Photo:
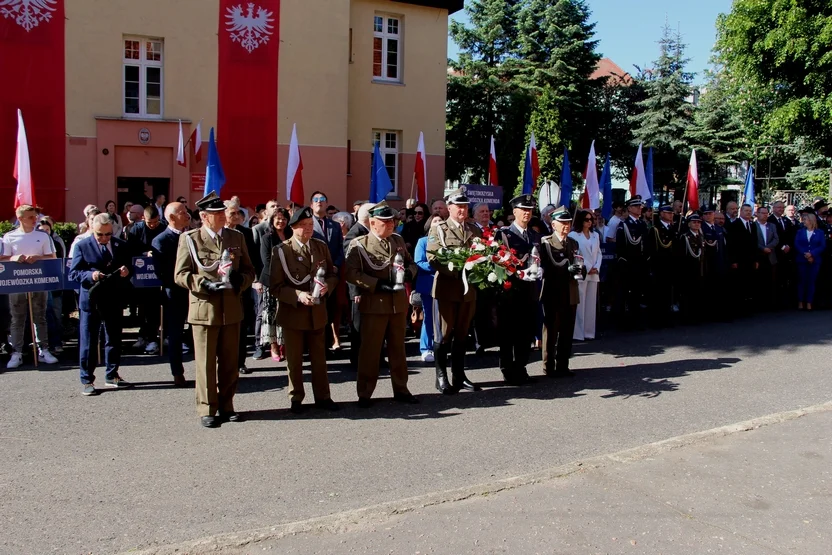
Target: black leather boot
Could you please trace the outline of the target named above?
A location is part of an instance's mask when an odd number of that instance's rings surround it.
[[[464,360],[466,349],[465,343],[454,340],[451,356],[453,389],[458,392],[461,388],[470,391],[479,391],[481,388],[470,381],[467,377],[464,370]]]
[[[436,373],[436,381],[435,386],[437,390],[443,394],[448,395],[455,393],[449,382],[447,374],[447,356],[448,348],[447,344],[442,343],[435,347],[434,353]]]

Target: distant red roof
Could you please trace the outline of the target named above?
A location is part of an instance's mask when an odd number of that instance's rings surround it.
[[[597,79],[605,77],[609,77],[612,79],[619,79],[626,83],[632,83],[632,77],[619,66],[609,58],[602,58],[599,62],[597,67],[590,77],[590,79]]]

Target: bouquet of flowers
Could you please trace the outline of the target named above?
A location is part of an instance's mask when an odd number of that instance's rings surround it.
[[[485,289],[501,287],[505,290],[509,290],[512,285],[508,278],[513,275],[524,280],[538,279],[536,275],[532,276],[530,271],[517,269],[521,264],[514,249],[509,249],[502,243],[498,243],[495,238],[496,228],[490,229],[485,228],[482,238],[474,238],[470,247],[441,248],[437,251],[431,251],[435,256],[436,260],[451,271],[460,271],[466,294],[470,285],[474,285],[479,289]]]

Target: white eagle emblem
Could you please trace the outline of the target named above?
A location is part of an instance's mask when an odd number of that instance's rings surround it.
[[[0,14],[6,18],[14,19],[15,23],[22,27],[28,32],[41,23],[52,20],[52,12],[56,11],[55,5],[58,0],[0,0]]]
[[[247,3],[245,14],[241,4],[226,9],[226,27],[232,42],[237,42],[250,53],[260,46],[266,44],[273,33],[273,12],[252,3]]]

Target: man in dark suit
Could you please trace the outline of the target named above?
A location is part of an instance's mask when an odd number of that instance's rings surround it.
[[[757,306],[767,309],[771,308],[770,301],[775,291],[776,275],[779,270],[777,252],[780,241],[775,224],[770,221],[768,207],[760,207],[757,212],[757,219],[755,227],[757,234],[758,247],[757,292]]]
[[[795,293],[796,269],[792,250],[796,231],[796,224],[784,214],[786,207],[783,201],[777,201],[772,204],[771,213],[768,221],[774,224],[779,238],[779,244],[776,250],[777,261],[776,286],[774,302],[775,308],[784,308],[788,306],[794,306],[795,300]]]
[[[177,252],[181,234],[189,229],[190,215],[185,204],[178,202],[167,204],[165,211],[165,218],[168,222],[167,229],[152,240],[153,254],[156,273],[163,284],[165,327],[168,337],[168,356],[175,387],[184,387],[186,383],[182,358],[184,348],[183,333],[188,313],[188,291],[176,285],[174,279]]]
[[[70,279],[80,284],[80,377],[82,384],[82,394],[86,396],[95,395],[94,372],[98,356],[98,343],[100,330],[103,324],[105,335],[104,359],[106,367],[105,387],[124,388],[131,386],[118,374],[122,330],[123,304],[130,286],[128,279],[132,260],[130,250],[125,242],[113,237],[111,221],[107,214],[99,214],[93,221],[93,234],[77,243],[70,269]]]
[[[149,354],[155,354],[159,349],[157,340],[160,321],[159,305],[161,304],[161,291],[155,288],[142,288],[135,293],[138,300],[140,327],[138,340],[133,345],[133,349],[140,349]],[[144,209],[143,220],[132,227],[127,234],[127,241],[133,256],[142,256],[152,252],[152,241],[166,229],[167,225],[161,221],[161,216],[156,205],[152,204]]]
[[[242,225],[245,217],[237,200],[225,201],[226,227],[240,232],[243,236],[250,259],[255,269],[255,276],[261,276],[263,265],[259,248],[255,243],[252,230]],[[250,290],[242,292],[241,299],[244,317],[243,321],[240,326],[240,335],[238,355],[239,374],[249,374],[250,372],[245,363],[247,355],[248,339],[248,334],[255,326],[255,299]]]
[[[353,371],[357,373],[359,353],[361,343],[360,326],[361,317],[359,308],[359,304],[361,300],[361,293],[359,288],[352,283],[348,283],[348,296],[350,301],[351,309],[350,344],[350,363]],[[370,218],[369,212],[374,205],[371,203],[362,203],[357,212],[357,221],[348,232],[344,240],[344,251],[347,252],[353,239],[370,234],[369,225]]]
[[[261,345],[260,343],[264,294],[263,293],[264,287],[268,287],[268,284],[262,284],[259,279],[261,274],[258,274],[252,288],[255,299],[255,325],[254,329],[255,339],[255,350],[253,356],[254,360],[258,360],[266,358],[269,345]],[[272,220],[276,211],[280,207],[279,203],[275,198],[266,203],[264,219],[252,228],[253,241],[256,248],[256,253],[262,253],[261,246],[263,242],[263,238],[269,234],[272,228]],[[265,268],[266,262],[260,254],[260,263]]]
[[[755,271],[759,265],[757,257],[758,247],[758,239],[756,227],[752,219],[752,207],[748,204],[743,204],[740,210],[738,218],[728,225],[728,239],[727,243],[732,272],[734,276],[733,285],[748,309],[750,308],[753,296]]]
[[[314,231],[313,237],[325,242],[329,248],[333,263],[338,269],[340,276],[340,270],[344,263],[345,255],[343,234],[340,225],[327,217],[328,200],[326,194],[320,191],[314,191],[310,198],[310,207],[313,213]],[[333,317],[337,312],[337,294],[327,296],[327,305],[328,321],[326,329],[326,343],[329,348],[334,342],[334,334],[339,333],[340,322],[334,322]]]

